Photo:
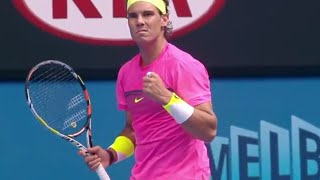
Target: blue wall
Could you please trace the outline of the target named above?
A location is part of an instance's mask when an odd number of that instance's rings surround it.
[[[213,83],[213,95],[215,106],[215,112],[217,113],[219,121],[218,130],[218,135],[211,145],[212,152],[214,159],[213,167],[215,175],[215,179],[230,179],[234,180],[256,178],[264,180],[279,179],[318,179],[320,175],[320,123],[319,119],[320,115],[319,105],[320,101],[320,78],[287,78],[285,79],[243,79],[215,80]],[[304,130],[309,133],[306,145],[302,143],[304,139],[301,134],[300,130]],[[251,141],[250,143],[241,144],[240,139],[244,140]],[[277,138],[271,137],[271,131]],[[250,156],[254,159],[245,159]],[[305,165],[300,163],[306,161]],[[222,158],[222,163],[218,161]]]
[[[316,127],[320,127],[319,115],[320,89],[320,78],[289,78],[285,79],[215,79],[212,83],[214,109],[219,119],[217,140],[210,144],[215,157],[221,155],[219,148],[223,141],[227,141],[231,146],[236,145],[234,138],[241,128],[249,135],[260,135],[260,124],[262,120],[288,130],[290,133],[292,116],[300,118]],[[0,106],[2,128],[0,137],[2,158],[0,162],[0,179],[12,180],[19,179],[33,180],[42,179],[97,179],[94,173],[89,171],[74,147],[63,141],[50,133],[35,120],[26,104],[24,93],[24,82],[1,82],[0,87],[0,95],[2,102]],[[94,143],[106,147],[111,144],[113,140],[124,125],[124,115],[116,109],[116,101],[114,93],[115,83],[111,81],[96,81],[87,83],[93,106],[93,115]],[[107,170],[113,179],[128,179],[133,162],[133,157],[128,160],[111,167]],[[256,177],[262,176],[262,165],[257,165],[248,170],[249,176]],[[229,165],[220,164],[226,170],[237,172],[237,167]],[[225,179],[229,174],[223,171],[217,171],[222,177],[217,179]],[[253,148],[249,152],[259,154],[259,150]],[[232,161],[228,162],[234,162],[237,158],[231,153]],[[317,172],[317,166],[313,166],[313,172]],[[314,148],[320,149],[316,141]],[[231,126],[235,132],[230,131]],[[284,173],[289,171],[282,169]],[[20,169],[17,174],[16,168]],[[289,175],[294,173],[290,171]]]

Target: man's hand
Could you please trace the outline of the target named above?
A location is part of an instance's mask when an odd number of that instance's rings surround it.
[[[172,94],[165,86],[162,80],[159,75],[153,72],[148,72],[146,76],[143,79],[143,92],[149,96],[152,99],[162,104],[163,105],[167,104],[170,101]]]
[[[79,151],[79,155],[83,156],[86,163],[91,170],[96,170],[100,164],[101,163],[105,169],[107,167],[110,165],[110,157],[108,152],[99,146],[94,146],[96,147],[88,148],[87,151],[81,150]],[[88,153],[91,154],[93,155],[88,155]]]

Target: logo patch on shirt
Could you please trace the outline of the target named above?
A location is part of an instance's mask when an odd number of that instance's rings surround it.
[[[140,97],[142,98],[135,98],[134,101],[135,103],[139,103],[140,101],[144,99],[144,97]]]

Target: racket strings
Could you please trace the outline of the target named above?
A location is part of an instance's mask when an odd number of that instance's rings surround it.
[[[57,94],[54,92],[56,92],[63,87],[61,83],[62,82],[66,83],[67,84],[73,80],[74,78],[65,70],[58,70],[52,71],[57,67],[54,67],[47,70],[42,73],[39,72],[40,75],[34,74],[35,78],[31,79],[30,82],[29,88],[31,89],[33,100],[33,102],[44,102],[38,107],[38,111],[41,111],[47,109],[47,107],[43,105],[47,105],[49,101],[55,101],[55,98],[57,98]]]
[[[61,132],[63,131],[67,134],[71,134],[77,131],[85,125],[87,118],[87,103],[85,98],[83,94],[83,90],[79,83],[75,74],[74,74],[68,69],[60,65],[53,66],[50,64],[45,67],[38,69],[30,79],[29,87],[30,91],[30,95],[32,99],[34,105],[41,117],[46,120],[46,123],[51,127]],[[84,119],[83,123],[78,123]]]
[[[74,113],[76,114],[73,114],[68,118],[65,120],[63,124],[64,124],[63,128],[61,129],[64,130],[70,127],[71,126],[75,128],[77,126],[77,122],[82,120],[83,119],[87,117],[87,113],[86,110],[79,110],[81,111]]]
[[[63,67],[61,66],[56,65],[52,65],[48,64],[48,65],[41,66],[41,68],[35,69],[37,70],[33,72],[32,77],[34,78],[29,78],[35,81],[38,80],[44,80],[49,77],[52,77],[54,75],[59,75],[59,73],[67,72],[65,71],[61,71],[57,73],[57,68],[59,69],[63,69]]]
[[[80,94],[76,95],[76,96],[72,98],[68,104],[68,109],[70,109],[76,106],[80,103],[85,101],[85,96],[84,98],[83,94]]]
[[[31,78],[30,82],[37,82],[37,88],[39,88],[40,89],[34,92],[38,92],[40,94],[44,93],[48,91],[48,84],[52,85],[49,87],[53,90],[52,91],[56,89],[54,88],[60,88],[60,82],[66,82],[66,83],[71,81],[74,80],[74,77],[69,75],[71,74],[67,71],[63,69],[60,71],[52,71],[55,69],[53,68],[50,69],[42,73],[38,76],[35,74],[33,79]],[[40,77],[43,77],[43,76],[45,77],[40,79]],[[56,84],[56,87],[53,85]],[[39,97],[41,97],[40,95]],[[45,75],[47,76],[44,76]],[[53,78],[54,77],[56,78]]]

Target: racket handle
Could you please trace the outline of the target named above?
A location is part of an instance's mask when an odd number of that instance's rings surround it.
[[[95,170],[98,175],[100,179],[101,180],[110,180],[110,178],[105,169],[102,165],[101,163],[98,168]]]

